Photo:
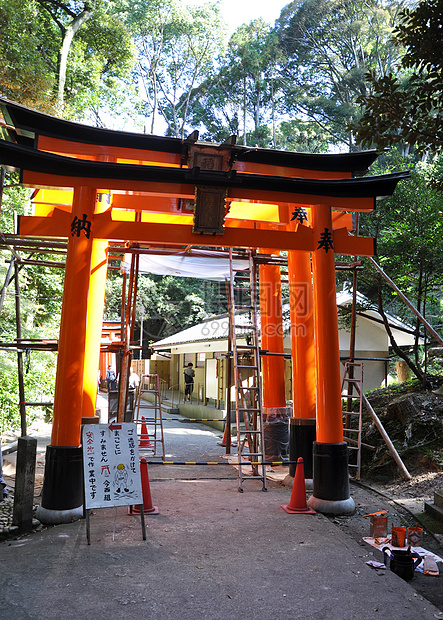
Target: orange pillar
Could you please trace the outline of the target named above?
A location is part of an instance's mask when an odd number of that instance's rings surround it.
[[[284,341],[283,334],[282,309],[282,299],[280,269],[279,265],[259,265],[259,272],[261,333],[261,348],[267,352],[281,355],[263,355],[261,359],[263,384],[263,411],[264,449],[266,461],[278,461],[286,454],[288,441],[288,428],[285,387]],[[278,251],[261,249],[260,253],[273,254],[278,254]]]
[[[318,246],[313,255],[314,306],[315,310],[315,328],[317,395],[317,441],[324,443],[339,443],[343,441],[342,411],[340,389],[340,361],[335,276],[335,257],[332,239],[332,228],[331,209],[326,205],[318,205],[313,208],[313,219],[314,237]]]
[[[289,251],[288,256],[288,263],[291,325],[291,341],[293,364],[292,372],[293,384],[293,396],[294,418],[308,418],[312,419],[316,417],[315,353],[314,332],[314,311],[310,252]]]
[[[71,227],[68,243],[59,342],[51,444],[47,449],[42,501],[37,518],[45,522],[56,523],[82,517],[83,511],[82,456],[80,442],[80,432],[82,412],[84,355],[93,227],[93,219],[96,193],[94,189],[87,187],[79,187],[74,190]]]
[[[343,432],[338,324],[336,301],[335,264],[331,207],[322,204],[312,207],[313,230],[316,247],[313,253],[313,272],[315,324],[317,417],[316,440],[314,444],[313,467],[313,494],[309,501],[311,507],[322,512],[337,514],[346,514],[354,511],[355,505],[350,495],[349,484],[347,445],[343,440]]]
[[[83,383],[83,393],[82,418],[90,418],[95,416],[96,402],[98,383],[98,374],[104,303],[108,258],[108,240],[93,239],[92,246],[90,279],[88,295],[88,300]],[[96,214],[106,210],[109,206],[107,199],[108,194],[97,192]]]
[[[284,360],[284,349],[282,315],[282,304],[280,270],[279,265],[260,265],[259,270],[260,301],[261,337],[261,348],[272,353],[278,353],[282,356],[262,356],[263,394],[263,406],[267,408],[274,407],[286,407]],[[272,250],[259,250],[263,253],[269,254],[277,252]]]
[[[304,460],[304,474],[307,479],[312,479],[313,459],[313,444],[316,432],[316,392],[315,369],[314,312],[311,263],[311,257],[310,252],[288,251],[288,265],[291,333],[293,416],[290,421],[290,461],[296,461],[300,456]],[[291,206],[290,211],[294,211],[291,227],[293,231],[300,225],[308,224],[311,218],[310,210],[299,206]],[[290,466],[290,475],[295,475],[295,464]]]
[[[85,347],[85,353],[83,383],[83,395],[82,418],[88,418],[95,415],[96,401],[98,385],[98,373],[102,324],[107,268],[108,240],[94,239],[92,247],[90,283],[88,299],[87,321]]]

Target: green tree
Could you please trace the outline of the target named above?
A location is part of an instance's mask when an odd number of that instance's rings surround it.
[[[273,127],[274,145],[275,143],[275,97],[276,82],[275,78],[278,55],[277,40],[275,34],[267,23],[260,18],[241,26],[231,37],[225,61],[231,69],[231,91],[236,94],[242,118],[242,125],[243,143],[247,144],[248,117],[253,121],[253,129],[251,133],[255,140],[256,145],[266,146],[260,138],[260,127],[267,121],[271,121]]]
[[[443,0],[430,0],[420,2],[413,8],[404,8],[394,33],[396,43],[405,50],[401,63],[396,70],[381,77],[373,73],[369,75],[372,92],[364,94],[359,101],[364,107],[363,113],[355,129],[357,138],[362,145],[376,145],[383,148],[392,144],[405,143],[416,146],[419,151],[440,150],[443,144]]]
[[[83,118],[92,110],[95,114],[101,103],[105,105],[113,102],[113,98],[105,95],[112,92],[115,96],[119,80],[129,75],[133,65],[133,47],[128,32],[116,13],[115,1],[96,0],[86,1],[73,0],[64,2],[60,0],[25,0],[18,6],[17,0],[0,0],[0,17],[2,21],[2,35],[0,39],[0,59],[6,70],[0,80],[0,92],[4,95],[38,109],[51,110],[68,117]]]
[[[175,0],[160,1],[154,0],[148,3],[140,2],[126,2],[126,21],[132,33],[137,50],[138,58],[135,78],[142,91],[140,110],[146,119],[148,130],[153,134],[156,120],[159,114],[167,126],[168,135],[184,138],[190,112],[190,98],[194,89],[210,71],[223,43],[224,31],[217,2],[196,6],[185,6]]]
[[[225,282],[189,277],[165,276],[149,273],[140,272],[138,276],[135,321],[135,340],[139,341],[141,324],[143,324],[143,341],[146,345],[159,340],[165,338],[217,315],[227,313],[228,308]],[[113,271],[109,273],[106,285],[105,306],[105,313],[106,320],[119,321],[121,316],[122,294],[122,285],[123,275],[119,272]]]
[[[25,395],[28,402],[52,402],[55,384],[56,364],[56,353],[28,352],[24,357],[24,381]],[[17,361],[15,353],[3,353],[0,359],[0,372],[2,376],[2,382],[0,388],[0,435],[6,431],[20,429],[20,417]],[[42,418],[42,407],[31,406],[26,408],[27,414],[27,423],[31,424],[37,417]],[[50,415],[51,407],[43,410],[44,416]]]
[[[327,152],[329,147],[329,133],[321,128],[314,122],[295,119],[296,120],[284,121],[278,124],[276,134],[276,148],[284,150],[289,150],[301,152],[309,152],[316,153]]]
[[[217,72],[213,72],[195,88],[191,95],[190,104],[191,121],[192,126],[199,129],[203,140],[219,142],[223,142],[232,135],[238,135],[240,131],[240,122],[241,112],[238,99],[232,85],[229,66],[222,65]]]
[[[217,140],[225,139],[230,134],[241,134],[241,140],[243,144],[268,147],[276,145],[277,105],[279,94],[278,65],[279,51],[277,39],[274,31],[263,19],[259,18],[239,27],[230,39],[226,53],[218,59],[218,68],[196,88],[192,95],[193,122],[197,126],[203,125],[207,132],[204,136]]]
[[[132,68],[134,59],[132,43],[128,32],[116,13],[117,8],[115,2],[100,0],[66,0],[36,0],[41,7],[42,17],[51,20],[51,33],[57,53],[56,64],[57,86],[57,106],[60,111],[64,110],[66,98],[71,104],[76,103],[73,112],[78,114],[81,110],[94,108],[90,99],[91,93],[103,95],[105,90],[112,90],[113,80],[128,74]],[[103,79],[104,83],[101,89]]]
[[[54,269],[39,265],[28,265],[20,264],[18,272],[20,295],[21,335],[26,339],[58,339],[64,275],[63,269]],[[24,378],[26,399],[30,402],[52,402],[55,378],[56,353],[28,352],[24,356]],[[15,353],[3,351],[0,360],[0,371],[2,378],[0,385],[0,428],[4,430],[20,427],[17,357]],[[10,271],[12,254],[10,250],[4,247],[0,251],[0,342],[8,344],[14,343],[17,336],[16,311],[16,295],[14,277],[14,270]],[[28,214],[30,210],[30,190],[19,187],[17,173],[7,172],[2,196],[0,214],[0,228],[3,234],[14,234],[14,214]],[[29,251],[18,249],[14,250],[23,259],[46,259],[59,262],[61,256],[44,253],[37,253],[32,248]],[[35,416],[42,413],[40,408],[27,408],[28,422],[32,422]]]
[[[387,75],[401,51],[394,46],[390,36],[398,11],[406,2],[399,0],[296,0],[285,7],[276,23],[276,29],[284,58],[281,69],[285,96],[282,100],[282,111],[290,115],[300,117],[314,121],[321,127],[323,132],[328,132],[332,143],[339,145],[346,144],[351,151],[355,146],[352,133],[349,129],[350,124],[359,117],[359,109],[356,103],[358,96],[368,95],[368,83],[364,75],[371,70],[378,76]]]
[[[420,312],[432,323],[441,324],[441,282],[443,275],[443,266],[441,259],[443,248],[443,220],[441,216],[443,197],[441,190],[436,186],[435,179],[439,177],[439,163],[419,163],[415,165],[405,162],[411,173],[410,180],[401,182],[392,197],[383,202],[383,206],[362,219],[363,230],[376,238],[379,263]],[[360,279],[361,286],[372,299],[376,298],[382,317],[388,310],[404,318],[415,326],[415,342],[412,359],[399,348],[391,335],[391,343],[396,353],[406,361],[419,379],[425,381],[425,370],[422,364],[419,339],[424,333],[420,323],[379,276],[368,280],[366,275]],[[394,166],[397,170],[400,162],[396,161]]]
[[[46,62],[42,42],[39,37],[38,20],[38,7],[35,3],[19,0],[0,0],[0,23],[1,27],[0,44],[0,60],[2,68],[0,75],[0,94],[12,100],[50,112],[52,107],[55,74]]]
[[[57,0],[36,0],[45,13],[46,11],[53,21],[59,28],[61,36],[61,42],[59,49],[57,64],[57,74],[58,80],[56,101],[58,109],[62,112],[64,105],[64,95],[66,80],[68,56],[74,38],[81,27],[90,20],[93,14],[93,8],[89,2],[64,2]]]
[[[171,335],[196,324],[227,309],[226,295],[224,283],[211,282],[205,280],[148,274],[140,274],[138,279],[137,294],[136,322],[138,327],[142,319],[144,328],[144,342],[153,342]],[[122,276],[114,274],[108,279],[105,303],[105,316],[110,320],[119,320],[121,311]]]

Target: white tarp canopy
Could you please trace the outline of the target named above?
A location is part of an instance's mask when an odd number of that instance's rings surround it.
[[[162,275],[168,275],[197,278],[218,281],[223,281],[230,276],[229,258],[219,258],[212,256],[204,256],[204,250],[200,250],[198,255],[191,254],[181,255],[173,255],[141,254],[139,257],[139,273],[148,273]],[[249,268],[249,261],[241,259],[233,259],[233,265],[234,271],[245,270]],[[121,269],[129,271],[131,263],[131,254],[126,254]]]

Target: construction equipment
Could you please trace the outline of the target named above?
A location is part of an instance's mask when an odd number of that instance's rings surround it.
[[[243,493],[243,482],[247,479],[258,479],[262,481],[262,489],[266,491],[266,476],[261,391],[260,360],[259,331],[257,317],[256,291],[257,287],[257,270],[251,251],[248,252],[248,267],[237,276],[233,266],[232,248],[230,249],[230,279],[227,287],[228,293],[230,339],[234,373],[234,380],[239,479],[239,491]],[[251,461],[252,475],[245,475],[245,461]]]
[[[343,429],[343,437],[348,445],[348,464],[351,475],[352,472],[356,480],[360,480],[361,468],[361,446],[362,424],[363,392],[363,364],[347,361],[345,363],[341,387],[341,393],[342,399],[346,399],[346,405],[343,411],[344,424]],[[357,401],[357,408],[353,405]]]
[[[160,379],[158,374],[142,374],[138,392],[134,414],[134,421],[137,426],[137,432],[139,439],[139,451],[141,454],[160,458],[163,462],[165,459],[165,454],[164,437],[161,404]],[[141,398],[143,394],[153,395],[148,399]]]

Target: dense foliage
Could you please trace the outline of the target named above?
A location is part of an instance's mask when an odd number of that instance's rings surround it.
[[[55,371],[56,357],[54,353],[29,352],[24,357],[24,383],[25,395],[28,402],[52,403],[53,398],[55,379]],[[2,378],[2,384],[0,392],[0,435],[10,429],[20,428],[20,419],[18,401],[18,395],[19,391],[18,384],[17,357],[15,353],[2,353],[0,360],[0,371]],[[46,407],[26,406],[27,424],[31,424],[36,418],[49,420],[52,412],[51,406]]]
[[[419,162],[414,164],[399,157],[393,157],[388,169],[393,165],[397,168],[408,167],[412,178],[400,184],[393,196],[383,202],[382,206],[361,219],[361,230],[375,238],[377,242],[378,263],[426,319],[437,328],[442,326],[441,282],[443,275],[443,266],[441,260],[443,249],[443,221],[441,215],[443,200],[441,190],[435,183],[439,167],[438,160],[432,163]],[[427,358],[423,356],[423,338],[428,337],[420,322],[388,284],[368,265],[359,282],[359,289],[365,292],[377,305],[382,315],[388,311],[403,318],[415,332],[415,341],[412,358],[396,346],[395,340],[391,340],[395,353],[407,362],[416,376],[426,382]]]
[[[406,3],[397,1],[325,0],[300,0],[287,4],[276,24],[276,29],[281,49],[281,81],[284,94],[282,101],[284,111],[291,115],[304,115],[329,133],[329,142],[354,149],[354,140],[348,125],[358,118],[359,112],[356,102],[358,97],[367,94],[370,88],[365,74],[369,71],[381,77],[387,74],[401,53],[395,47],[390,35],[399,9]]]
[[[102,125],[102,112],[122,105],[125,100],[122,90],[124,82],[129,83],[130,74],[134,61],[134,46],[126,27],[119,18],[115,2],[102,0],[92,2],[75,0],[22,0],[0,0],[0,54],[2,69],[0,77],[0,93],[6,97],[44,111],[51,111],[68,118],[86,119]]]
[[[18,267],[20,295],[21,335],[24,339],[37,338],[58,338],[64,274],[63,269],[55,269],[37,265],[27,265]],[[32,352],[28,350],[23,355],[25,397],[28,402],[52,402],[55,380],[56,354],[52,352]],[[2,350],[0,357],[0,374],[2,378],[0,389],[0,435],[10,428],[20,428],[17,354],[12,350]],[[17,336],[16,309],[16,293],[14,283],[14,266],[11,252],[7,249],[0,249],[0,284],[1,288],[0,321],[0,343],[14,343]],[[30,204],[30,191],[17,185],[18,178],[16,174],[6,173],[0,219],[1,233],[14,233],[14,216],[29,212]],[[46,410],[39,407],[27,407],[28,423],[32,422],[35,416],[49,413],[50,409]],[[34,258],[46,258],[59,261],[60,257],[40,254],[36,255],[31,250],[27,256]]]
[[[384,147],[399,143],[405,143],[416,146],[419,151],[440,150],[443,144],[443,0],[438,0],[420,1],[416,7],[404,9],[400,15],[394,33],[398,46],[405,50],[401,64],[386,75],[378,76],[373,73],[368,76],[372,91],[361,98],[360,103],[364,105],[364,112],[356,128],[358,138],[363,145],[374,145]]]
[[[204,280],[166,276],[159,276],[148,274],[141,274],[138,279],[137,306],[138,328],[135,335],[138,342],[140,338],[140,330],[143,329],[142,341],[145,345],[167,337],[198,323],[210,317],[227,311],[225,284]],[[108,320],[119,320],[121,305],[122,275],[116,273],[108,279],[105,306],[105,314]]]

